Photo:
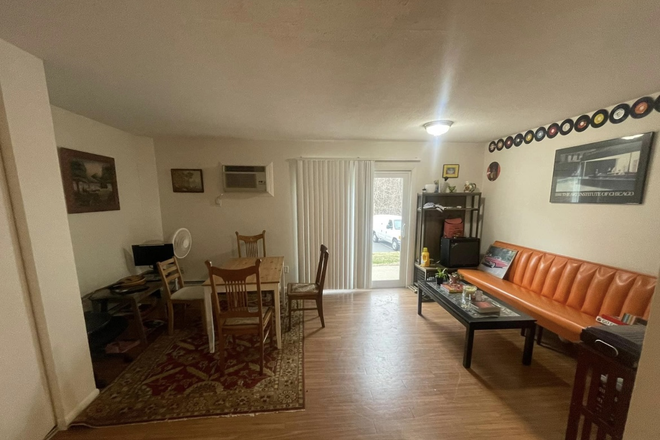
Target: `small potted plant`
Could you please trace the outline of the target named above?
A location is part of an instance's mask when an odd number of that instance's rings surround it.
[[[449,275],[446,268],[440,269],[439,267],[437,270],[436,279],[436,283],[439,285],[443,284],[449,277]]]

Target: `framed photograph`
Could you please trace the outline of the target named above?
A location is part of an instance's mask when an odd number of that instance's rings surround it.
[[[172,184],[173,192],[196,193],[203,193],[204,191],[203,174],[202,169],[171,169]]]
[[[494,246],[490,246],[479,265],[478,269],[491,274],[501,279],[503,279],[518,251]]]
[[[113,158],[60,147],[58,151],[64,190],[68,213],[80,213],[119,210],[120,208],[116,175],[115,163]]]
[[[642,204],[653,137],[653,133],[649,132],[580,146],[556,150],[550,199],[550,203],[588,203],[611,204]]]
[[[443,176],[441,176],[445,179],[450,178],[458,178],[459,176],[459,165],[457,164],[444,164],[443,167]]]

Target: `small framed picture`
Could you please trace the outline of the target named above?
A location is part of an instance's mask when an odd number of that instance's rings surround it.
[[[194,193],[203,193],[204,191],[203,174],[202,169],[171,169],[172,184],[173,192]]]
[[[443,175],[442,177],[446,179],[449,178],[458,178],[459,176],[459,164],[444,164],[443,167]]]

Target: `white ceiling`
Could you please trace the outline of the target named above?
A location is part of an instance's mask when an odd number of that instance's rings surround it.
[[[261,139],[353,139],[428,140],[420,125],[432,119],[451,119],[456,124],[444,138],[454,141],[485,141],[627,100],[660,90],[660,3],[656,0],[555,0],[543,2],[524,0],[242,0],[98,0],[22,1],[0,0],[0,37],[44,60],[52,104],[135,134],[215,136]]]

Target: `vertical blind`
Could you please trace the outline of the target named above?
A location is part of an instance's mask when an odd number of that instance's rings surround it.
[[[298,260],[299,276],[303,282],[314,281],[318,262],[320,245],[325,244],[329,249],[330,255],[326,278],[326,289],[353,289],[370,287],[371,270],[372,202],[372,190],[374,173],[374,162],[362,160],[298,159],[296,166],[296,195]]]

